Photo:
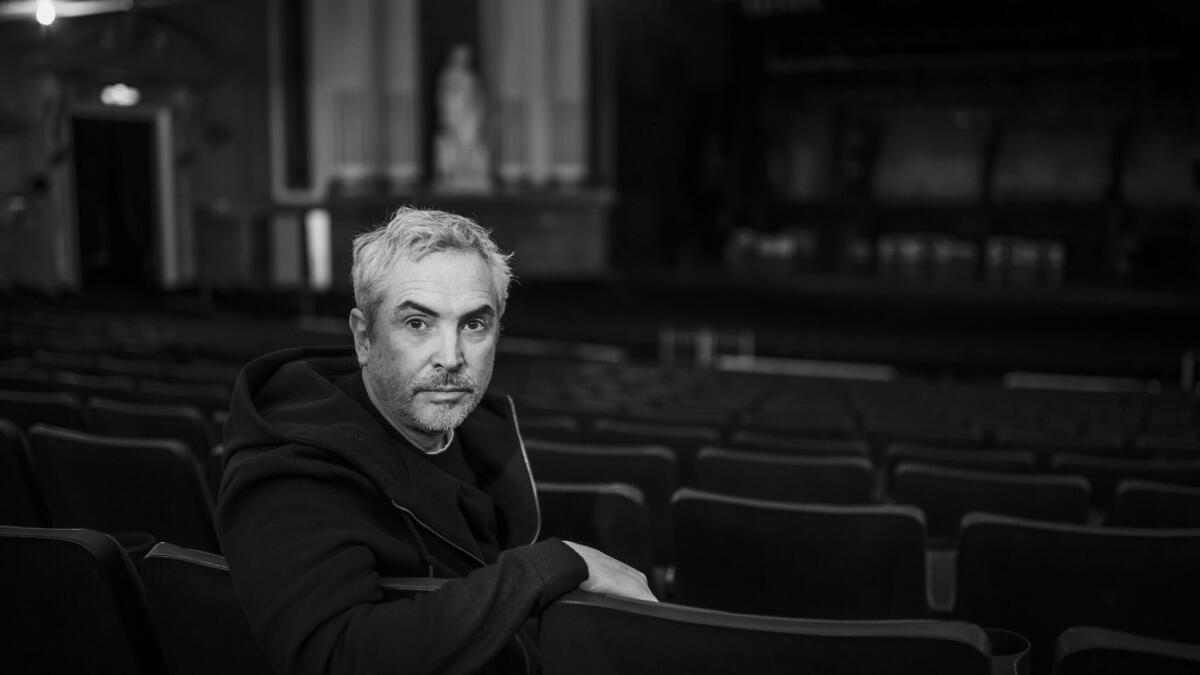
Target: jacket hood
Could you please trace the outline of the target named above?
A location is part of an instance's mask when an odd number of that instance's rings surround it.
[[[411,513],[418,521],[455,543],[464,545],[473,539],[437,506],[459,490],[455,479],[418,458],[397,450],[393,435],[339,387],[334,380],[360,370],[352,347],[301,347],[272,352],[245,365],[234,385],[229,416],[224,427],[226,467],[237,461],[240,455],[261,453],[289,445],[307,446],[327,452],[368,478],[397,507]],[[456,432],[464,451],[488,468],[488,482],[483,487],[497,503],[499,516],[506,518],[504,547],[535,542],[540,528],[540,514],[522,439],[516,425],[515,409],[509,397],[487,394]],[[532,514],[532,518],[514,518],[513,514]]]

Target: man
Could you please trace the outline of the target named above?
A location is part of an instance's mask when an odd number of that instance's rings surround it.
[[[411,673],[526,672],[537,666],[537,648],[525,623],[561,595],[574,588],[653,601],[642,574],[589,547],[553,539],[538,542],[540,513],[511,399],[487,394],[510,277],[509,264],[483,229],[468,219],[441,212],[400,209],[386,226],[355,238],[352,272],[356,304],[349,317],[355,350],[291,349],[250,362],[238,378],[225,431],[227,456],[218,509],[220,537],[238,597],[266,655],[278,673]],[[378,583],[385,576],[424,576],[450,578],[439,590],[412,598],[383,600]]]

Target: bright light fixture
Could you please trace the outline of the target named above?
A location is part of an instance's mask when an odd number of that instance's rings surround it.
[[[100,95],[101,102],[107,105],[127,107],[136,105],[140,99],[140,92],[135,88],[122,83],[116,83],[103,88]]]
[[[56,10],[51,0],[38,0],[36,4],[35,15],[36,20],[43,26],[49,26],[55,21],[57,14]]]

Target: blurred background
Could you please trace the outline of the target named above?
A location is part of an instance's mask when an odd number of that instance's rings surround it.
[[[201,327],[251,322],[238,351],[272,347],[260,322],[272,319],[284,342],[346,339],[351,238],[405,203],[475,216],[511,252],[517,277],[505,329],[515,349],[576,349],[580,342],[633,361],[748,368],[765,358],[880,364],[920,377],[993,378],[1017,371],[1133,377],[1150,386],[1187,387],[1200,310],[1200,89],[1196,35],[1200,10],[1188,2],[873,0],[271,0],[5,0],[0,3],[0,289],[10,317],[30,309],[143,311]],[[439,81],[456,46],[470,48],[470,75],[482,91],[483,177],[458,182],[439,169]]]

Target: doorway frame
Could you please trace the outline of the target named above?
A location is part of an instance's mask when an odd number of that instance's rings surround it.
[[[79,119],[102,121],[131,121],[150,122],[152,127],[152,169],[154,194],[155,232],[158,241],[154,252],[157,290],[171,289],[179,284],[181,275],[179,223],[177,217],[176,170],[174,160],[174,140],[171,110],[166,105],[117,107],[93,103],[75,103],[69,107],[68,130],[72,150],[69,180],[71,222],[68,235],[70,259],[74,261],[75,277],[82,284],[83,274],[79,230],[79,207],[75,168],[73,121]]]

